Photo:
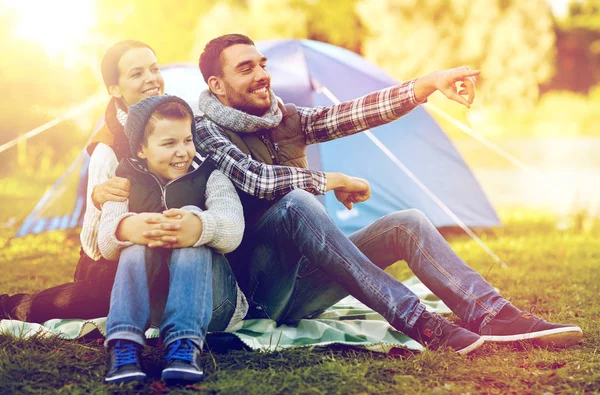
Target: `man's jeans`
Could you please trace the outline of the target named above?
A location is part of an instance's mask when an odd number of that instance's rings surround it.
[[[163,249],[153,249],[140,245],[133,245],[122,250],[111,295],[110,309],[106,325],[107,333],[107,343],[114,339],[126,339],[144,345],[144,331],[150,326],[151,306],[150,288],[152,284],[152,262],[167,258],[169,265],[169,288],[166,303],[160,324],[160,331],[165,345],[182,338],[187,338],[202,346],[204,342],[212,312],[212,275],[213,259],[226,259],[207,247],[173,249],[171,252]]]
[[[507,302],[482,277],[463,262],[452,250],[430,221],[419,210],[406,210],[390,214],[348,237],[339,230],[315,197],[304,190],[294,190],[269,209],[252,229],[248,229],[242,247],[237,252],[236,257],[247,256],[250,262],[237,259],[232,265],[237,278],[250,303],[249,318],[270,318],[279,323],[294,323],[300,319],[314,317],[333,304],[350,294],[380,314],[398,330],[405,331],[411,328],[425,307],[411,290],[382,270],[399,260],[405,260],[419,279],[463,320],[481,327],[491,320]]]

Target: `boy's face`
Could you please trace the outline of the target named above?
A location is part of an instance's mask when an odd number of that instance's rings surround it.
[[[164,183],[174,179],[186,173],[188,170],[196,153],[191,131],[191,119],[161,119],[156,121],[155,128],[150,134],[146,142],[142,145],[138,151],[138,156],[147,161],[148,170],[156,176]]]

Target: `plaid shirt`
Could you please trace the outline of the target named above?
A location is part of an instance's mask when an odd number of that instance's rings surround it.
[[[198,117],[196,123],[199,140],[197,149],[204,154],[240,189],[254,196],[270,200],[280,198],[295,189],[303,189],[315,194],[324,194],[326,190],[326,176],[323,172],[300,168],[267,164],[254,160],[239,149],[220,131],[221,127],[205,117]],[[350,135],[394,121],[413,110],[418,104],[414,96],[414,80],[405,83],[368,94],[360,98],[328,107],[298,108],[302,131],[306,138],[306,145],[323,142]]]

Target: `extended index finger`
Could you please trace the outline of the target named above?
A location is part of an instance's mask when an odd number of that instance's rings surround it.
[[[466,67],[461,67],[454,69],[454,78],[452,78],[456,81],[461,80],[463,80],[468,77],[474,77],[478,76],[481,72],[481,70],[473,70]]]

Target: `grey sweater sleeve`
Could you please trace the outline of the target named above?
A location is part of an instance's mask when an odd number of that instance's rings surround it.
[[[194,245],[194,247],[205,245],[214,249],[221,253],[227,253],[236,249],[241,242],[243,235],[245,226],[242,206],[238,195],[231,181],[220,170],[214,170],[209,177],[206,188],[206,211],[193,211],[201,219],[203,227],[202,234],[199,239]]]

